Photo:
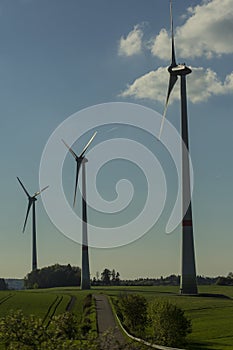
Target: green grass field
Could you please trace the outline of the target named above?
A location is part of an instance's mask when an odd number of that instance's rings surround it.
[[[186,315],[192,320],[193,332],[188,338],[190,345],[189,350],[228,350],[233,349],[233,287],[209,286],[199,287],[199,292],[204,294],[197,297],[187,297],[178,295],[178,287],[162,287],[111,287],[101,288],[96,287],[89,291],[82,291],[77,288],[58,288],[42,290],[0,292],[0,313],[3,317],[10,309],[16,310],[21,309],[26,314],[33,314],[43,318],[48,318],[54,314],[56,315],[65,311],[71,297],[75,297],[75,301],[72,310],[81,320],[82,316],[83,300],[88,293],[105,293],[111,296],[116,296],[120,293],[136,293],[144,295],[149,301],[155,298],[165,298],[176,304],[185,310]],[[206,294],[217,294],[214,296],[203,296]],[[216,295],[226,295],[227,299]],[[92,315],[93,321],[96,315]]]

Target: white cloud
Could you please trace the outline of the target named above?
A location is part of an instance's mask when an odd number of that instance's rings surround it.
[[[151,51],[152,55],[159,57],[161,59],[163,59],[169,61],[171,58],[171,40],[168,33],[166,29],[161,29],[160,33],[154,38],[156,39],[151,39],[149,44],[148,47],[151,46]],[[176,52],[177,50],[177,44],[176,46]]]
[[[212,96],[228,94],[233,94],[233,72],[226,77],[224,83],[220,80],[215,72],[209,68],[205,69],[201,67],[192,67],[192,74],[187,77],[187,84],[188,98],[191,102],[196,103],[208,100]],[[130,85],[127,86],[126,90],[121,93],[121,97],[133,97],[139,99],[148,99],[165,103],[169,79],[169,75],[166,68],[160,66],[156,71],[152,71],[137,79]],[[170,97],[170,102],[180,99],[179,92],[179,83],[178,81]]]
[[[119,43],[118,54],[124,56],[130,56],[141,53],[142,49],[142,41],[143,33],[142,26],[137,24],[134,28],[125,38],[122,36]]]
[[[132,97],[140,99],[145,99],[156,100],[164,103],[165,97],[166,84],[168,81],[168,77],[167,70],[161,66],[157,71],[152,71],[137,79],[130,85],[128,85],[126,90],[121,93],[121,97]]]
[[[217,73],[209,68],[205,70],[204,68],[193,68],[193,81],[190,76],[189,80],[189,92],[193,103],[205,101],[212,96],[222,95],[233,94],[233,72],[227,76],[223,82],[218,78]]]
[[[198,5],[192,8],[188,8],[187,13],[187,20],[183,25],[175,29],[175,39],[177,54],[178,57],[183,58],[204,56],[210,58],[214,55],[221,56],[219,55],[233,53],[233,42],[232,38],[233,28],[233,0],[211,0],[207,1],[204,1],[202,5]],[[162,29],[159,34],[155,37],[151,46],[151,50],[152,54],[162,59],[168,60],[170,56],[170,50],[171,44],[168,32],[164,29]]]

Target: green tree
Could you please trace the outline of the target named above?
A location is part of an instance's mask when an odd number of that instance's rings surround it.
[[[147,300],[143,296],[135,294],[124,294],[126,295],[122,295],[119,299],[119,306],[122,313],[124,323],[130,331],[139,335],[141,335],[144,331],[147,324]]]
[[[216,280],[216,285],[228,286],[232,286],[233,284],[233,278],[228,275],[227,277],[221,277],[223,276],[218,277],[217,282]]]
[[[111,271],[109,269],[105,268],[103,272],[101,274],[101,279],[103,284],[106,285],[110,285]]]
[[[4,278],[0,278],[0,290],[7,290],[8,288],[8,287],[7,283],[6,283]]]
[[[72,267],[70,264],[66,265],[62,265],[56,264],[54,265],[35,270],[31,272],[26,276],[24,280],[26,288],[34,288],[35,285],[39,288],[46,288],[66,286],[79,286],[81,279],[81,271],[79,267]]]
[[[116,278],[116,273],[114,268],[111,273],[112,278],[111,282],[113,283],[111,284],[115,284]]]
[[[120,273],[118,272],[116,273],[115,284],[118,285],[120,284]]]
[[[168,301],[160,300],[156,300],[149,305],[149,317],[152,329],[153,336],[153,340],[158,343],[162,345],[169,346],[179,346],[184,344],[186,340],[186,336],[191,332],[191,321],[187,319],[182,309]]]

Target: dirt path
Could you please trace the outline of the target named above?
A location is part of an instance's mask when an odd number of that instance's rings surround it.
[[[111,306],[106,295],[102,294],[100,295],[94,295],[96,302],[97,319],[98,331],[100,335],[109,330],[112,329],[114,334],[114,338],[121,344],[125,344],[125,339],[117,323],[113,313],[112,310]]]

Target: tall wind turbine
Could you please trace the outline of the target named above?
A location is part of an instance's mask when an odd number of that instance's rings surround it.
[[[36,270],[37,268],[37,254],[36,235],[36,216],[35,203],[37,200],[37,198],[36,197],[40,195],[42,191],[43,191],[49,187],[50,186],[47,186],[41,190],[37,192],[32,196],[31,197],[23,184],[19,178],[17,176],[17,179],[22,187],[25,193],[28,198],[28,205],[27,209],[26,216],[23,228],[23,232],[24,232],[26,227],[28,216],[31,208],[32,206],[32,270]]]
[[[95,132],[82,151],[79,156],[68,146],[64,140],[62,140],[65,145],[68,149],[74,158],[76,162],[76,169],[75,188],[74,195],[73,206],[75,206],[77,190],[78,181],[80,169],[82,165],[82,258],[81,281],[81,289],[85,290],[90,289],[90,277],[89,260],[88,247],[87,224],[87,216],[86,193],[86,170],[85,166],[88,160],[85,156],[86,151],[95,137],[98,132]]]
[[[180,294],[197,294],[198,292],[197,288],[196,273],[195,258],[193,232],[192,211],[191,201],[185,214],[183,211],[182,228],[182,266],[180,288]],[[176,64],[173,22],[172,9],[172,0],[170,0],[171,33],[172,35],[172,57],[171,64],[168,69],[170,76],[166,101],[159,137],[160,138],[166,114],[170,95],[179,77],[180,77],[181,114],[181,129],[182,139],[188,151],[189,150],[188,135],[187,99],[186,88],[186,76],[192,72],[191,69],[184,64]],[[190,174],[189,155],[187,151],[182,148],[182,209],[184,212],[184,206],[187,198],[191,199],[190,180]]]

